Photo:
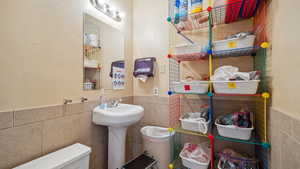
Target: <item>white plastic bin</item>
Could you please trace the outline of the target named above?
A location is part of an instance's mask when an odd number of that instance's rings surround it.
[[[202,49],[202,46],[200,45],[194,44],[190,44],[192,45],[179,45],[173,48],[173,55],[182,55],[196,53],[200,53]]]
[[[180,118],[181,124],[181,128],[187,130],[198,132],[205,134],[208,132],[208,128],[210,121],[206,121],[204,118],[200,118],[200,113],[196,112],[194,113],[188,113]],[[186,118],[186,116],[193,117],[191,118]]]
[[[209,144],[207,143],[203,143],[196,146],[190,143],[186,143],[180,154],[180,156],[182,160],[182,164],[186,167],[190,169],[207,169],[210,163],[210,151]],[[199,161],[201,157],[203,161],[204,156],[206,156],[206,160],[201,162]],[[191,151],[190,148],[191,146],[195,147],[195,149]]]
[[[207,81],[192,81],[190,82],[184,81],[180,82],[172,82],[173,88],[174,91],[178,93],[194,93],[203,94],[208,92],[209,82]]]
[[[218,132],[220,136],[231,138],[239,139],[244,140],[249,140],[251,138],[251,134],[254,129],[253,125],[252,128],[242,128],[237,126],[231,125],[222,125],[215,122],[215,124],[217,127]]]
[[[227,50],[231,50],[235,49],[246,48],[253,47],[255,38],[255,35],[248,35],[248,36],[241,38],[235,38],[223,40],[213,42],[213,50],[217,52]]]
[[[231,155],[224,153],[219,153],[220,158],[218,164],[218,169],[225,169],[222,167],[222,163],[227,162],[231,162],[233,165],[233,162],[235,166],[239,166],[239,168],[244,168],[246,165],[248,169],[249,168],[253,168],[258,169],[257,165],[258,161],[254,159],[243,157],[240,156],[240,157],[231,156]]]
[[[177,60],[185,61],[189,61],[202,59],[206,57],[207,56],[206,52],[202,52],[202,46],[200,45],[194,44],[190,44],[192,45],[179,45],[173,48],[173,52],[172,57]]]
[[[165,128],[154,126],[146,126],[141,129],[141,132],[143,136],[143,146],[145,151],[147,151],[150,155],[154,157],[154,159],[158,161],[158,168],[160,169],[164,169],[168,168],[168,166],[171,160],[170,153],[170,143],[171,145],[170,138],[175,134],[174,130],[173,132],[169,132],[167,128]]]
[[[251,80],[249,81],[213,81],[213,85],[215,93],[228,94],[256,94],[260,80]]]

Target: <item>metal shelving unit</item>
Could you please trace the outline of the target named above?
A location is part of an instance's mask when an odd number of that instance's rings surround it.
[[[170,130],[175,130],[179,138],[183,134],[207,138],[211,144],[211,168],[215,168],[216,161],[214,160],[217,155],[215,151],[215,141],[217,140],[235,143],[241,143],[254,146],[256,158],[260,161],[260,167],[263,169],[268,169],[268,164],[270,144],[268,140],[267,129],[267,125],[268,101],[271,96],[267,93],[268,87],[266,77],[266,64],[267,48],[269,47],[266,36],[266,25],[265,21],[266,15],[266,1],[262,0],[259,8],[248,15],[236,13],[237,8],[240,8],[243,3],[249,4],[250,0],[231,0],[231,2],[233,3],[225,3],[230,0],[219,0],[220,1],[224,1],[223,5],[209,7],[197,15],[208,18],[206,22],[200,23],[196,20],[196,16],[190,16],[186,22],[179,22],[177,18],[168,17],[168,21],[173,25],[179,35],[192,44],[194,44],[193,40],[187,36],[187,31],[189,34],[198,31],[208,31],[208,50],[204,53],[199,49],[200,52],[194,55],[198,55],[197,59],[181,59],[171,54],[168,55],[169,61],[169,87],[170,91],[168,92],[170,103],[170,115],[171,117]],[[172,82],[176,81],[180,81],[180,63],[185,61],[208,60],[209,73],[209,77],[211,77],[213,72],[213,60],[215,59],[231,57],[239,57],[242,56],[254,56],[254,69],[259,70],[262,72],[260,88],[258,94],[249,95],[241,94],[222,94],[213,92],[212,83],[210,80],[210,85],[209,92],[204,94],[192,93],[177,93],[171,90],[173,89]],[[249,97],[254,98],[256,105],[256,111],[254,117],[255,132],[253,134],[251,139],[246,141],[242,140],[223,137],[216,132],[214,125],[214,116],[215,116],[213,100],[218,97],[236,97]],[[254,47],[235,49],[223,51],[213,51],[212,42],[214,29],[217,25],[226,24],[250,18],[255,14],[254,23],[254,31],[257,37]],[[212,120],[208,134],[199,133],[182,129],[179,124],[179,119],[181,112],[181,95],[194,95],[207,96],[207,101],[209,105],[209,119]],[[181,140],[177,138],[173,143],[173,156],[172,162],[169,168],[176,168],[179,159],[178,155],[180,151],[178,148],[182,146]]]

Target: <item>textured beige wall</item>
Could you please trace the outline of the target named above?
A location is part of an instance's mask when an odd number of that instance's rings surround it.
[[[294,169],[299,168],[300,162],[300,120],[292,117],[286,114],[286,112],[282,112],[271,108],[271,116],[269,124],[269,135],[271,138],[271,142],[272,148],[271,146],[270,169]]]
[[[158,65],[157,68],[157,72],[154,78],[150,78],[146,83],[141,82],[134,78],[133,82],[134,84],[134,96],[151,96],[153,91],[153,87],[158,87],[161,95],[166,96],[168,89],[168,72],[167,74],[168,67],[166,55],[168,54],[169,42],[169,26],[166,22],[166,18],[168,15],[168,1],[154,0],[151,1],[147,0],[134,0],[133,7],[134,10],[133,15],[133,39],[134,39],[133,43],[134,49],[133,53],[135,58],[148,57],[156,57]],[[159,73],[164,70],[163,69],[167,70],[163,73]]]
[[[27,1],[7,0],[2,0],[0,7],[0,18],[1,22],[0,37],[0,49],[1,53],[0,62],[0,74],[1,78],[0,89],[0,110],[4,110],[46,105],[61,104],[64,97],[78,101],[82,96],[86,96],[92,99],[96,98],[100,95],[100,91],[83,92],[82,88],[83,74],[83,53],[82,49],[83,37],[83,12],[87,8],[89,0],[71,1],[73,0],[57,1],[49,0],[43,1],[31,0]],[[132,95],[131,69],[132,57],[132,4],[131,0],[112,0],[113,5],[125,13],[125,18],[123,23],[119,27],[125,36],[125,56],[127,63],[127,76],[126,90],[120,91],[108,91],[106,95],[115,96],[127,96]]]
[[[273,0],[271,5],[272,5],[272,34],[272,51],[271,62],[272,68],[271,73],[272,73],[273,103],[273,107],[277,109],[287,113],[299,119],[300,119],[299,89],[300,83],[299,77],[300,71],[299,67],[300,63],[300,59],[298,51],[300,38],[299,33],[300,27],[299,18],[299,11],[297,7],[300,5],[300,1],[292,0]]]
[[[299,11],[296,6],[300,6],[300,2],[295,0],[287,0],[283,1],[279,0],[272,0],[269,9],[269,23],[271,47],[271,52],[268,59],[270,67],[269,69],[272,82],[272,107],[270,112],[269,131],[269,135],[272,145],[271,156],[271,160],[270,164],[272,169],[290,169],[299,168],[300,162],[299,163],[300,145],[300,127],[300,107],[298,99],[300,80],[298,79],[300,71],[299,69],[300,61],[299,55],[297,51],[300,38],[299,34],[300,24],[298,21]]]

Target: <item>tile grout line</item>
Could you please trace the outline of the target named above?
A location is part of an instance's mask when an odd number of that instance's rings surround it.
[[[15,110],[13,110],[13,124],[12,128],[16,127],[15,126]]]
[[[44,150],[43,149],[44,145],[43,147],[44,143],[44,123],[46,122],[42,121],[41,129],[42,127],[41,134],[41,155],[44,155]]]
[[[291,136],[290,136],[293,141],[296,141],[294,142],[300,145],[300,141],[294,136],[297,135],[297,132],[296,134],[294,130],[295,124],[295,120],[298,120],[296,119],[292,119],[291,130]]]
[[[65,117],[63,110],[62,111],[62,115],[50,118],[43,119],[35,121],[23,123],[23,124],[16,125],[15,120],[15,115],[16,111],[13,112],[13,126],[15,127],[19,127],[33,124],[38,123],[45,122],[43,121],[53,120]],[[34,109],[30,109],[28,110],[32,110]],[[67,114],[66,116],[68,116]]]

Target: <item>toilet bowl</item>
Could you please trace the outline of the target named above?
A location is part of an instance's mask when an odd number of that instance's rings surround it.
[[[171,161],[171,151],[170,149],[171,145],[171,141],[170,143],[171,138],[175,133],[174,131],[170,132],[169,132],[167,128],[165,128],[154,126],[146,126],[141,129],[141,132],[143,136],[143,145],[144,151],[146,151],[150,155],[154,157],[154,159],[158,161],[158,168],[161,169],[166,169]]]
[[[78,144],[75,144],[57,151],[44,156],[32,161],[19,166],[12,169],[88,169],[89,167],[89,157],[91,152],[91,148],[81,144],[77,143]]]

